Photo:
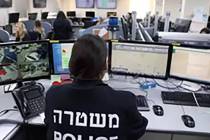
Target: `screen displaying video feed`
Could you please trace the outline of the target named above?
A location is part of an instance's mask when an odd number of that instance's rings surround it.
[[[165,79],[169,73],[170,57],[170,53],[171,47],[168,45],[145,44],[133,43],[128,43],[112,42],[111,61],[111,73],[125,75],[141,76],[146,77],[161,78]]]
[[[94,0],[76,0],[76,8],[94,8]]]
[[[191,80],[206,83],[210,83],[210,49],[193,48],[179,47],[174,47],[172,58],[171,67],[171,73],[170,71],[171,76],[173,76],[185,79],[186,80]]]
[[[18,75],[17,60],[16,50],[16,46],[10,45],[12,46],[0,46],[0,83],[2,82],[13,81],[17,79],[18,79]]]
[[[47,42],[33,42],[29,43],[24,43],[6,44],[2,44],[0,47],[0,84],[3,83],[10,83],[18,81],[22,81],[26,80],[35,79],[43,77],[47,77],[50,76],[49,52],[48,50],[49,48],[49,43]]]
[[[69,70],[69,62],[71,55],[72,50],[74,43],[54,43],[52,44],[53,56],[53,65],[54,73],[57,74],[66,74],[70,73]]]

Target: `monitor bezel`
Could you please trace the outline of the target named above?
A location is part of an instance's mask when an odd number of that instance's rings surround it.
[[[180,80],[192,82],[200,84],[203,84],[210,85],[210,80],[208,81],[197,79],[186,77],[181,76],[172,74],[170,70],[169,78],[177,79]],[[172,44],[173,48],[174,51],[174,47],[188,48],[191,49],[197,49],[210,50],[210,47],[208,46],[191,45],[186,44]],[[173,58],[173,54],[172,52],[171,65],[172,65]]]
[[[169,76],[170,72],[171,65],[171,61],[173,48],[171,44],[161,43],[148,42],[136,41],[119,40],[119,41],[110,41],[109,48],[109,53],[108,72],[109,74],[120,75],[129,76],[138,77],[151,78],[167,80]],[[164,76],[151,75],[135,73],[131,73],[123,72],[113,71],[111,70],[112,66],[112,44],[113,42],[116,43],[128,43],[137,44],[154,45],[159,45],[168,46],[168,57],[166,69],[166,72]]]
[[[56,73],[55,70],[54,62],[53,55],[53,44],[67,43],[73,43],[74,45],[75,41],[76,40],[60,40],[56,41],[51,41],[50,43],[51,53],[51,57],[52,61],[51,59],[52,64],[51,69],[52,67],[51,71],[52,69],[52,74],[55,75],[69,74],[70,74],[70,72],[68,73]]]
[[[21,76],[21,79],[17,79],[10,81],[8,81],[0,82],[0,85],[4,85],[16,83],[28,81],[32,81],[42,79],[50,79],[51,73],[51,65],[50,65],[51,63],[50,44],[48,40],[42,40],[38,41],[31,41],[17,42],[1,43],[0,42],[0,47],[4,46],[17,45],[29,44],[36,43],[46,43],[48,46],[48,54],[49,60],[48,58],[49,62],[49,71],[48,75],[42,76],[40,76],[28,78],[23,79]]]

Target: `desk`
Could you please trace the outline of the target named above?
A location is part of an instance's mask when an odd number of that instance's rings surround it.
[[[139,86],[135,80],[128,78],[122,77],[124,78],[118,78],[110,80],[106,83],[112,87],[117,90],[127,90],[132,92],[138,95],[147,95],[148,103],[150,107],[150,111],[146,112],[141,112],[142,115],[146,117],[149,121],[147,129],[147,133],[141,140],[179,140],[210,140],[210,108],[175,105],[171,105],[163,104],[161,97],[161,90],[166,90],[159,87],[152,89],[148,90],[148,95],[146,92],[139,90]],[[195,128],[190,128],[186,127],[181,119],[181,115],[187,114],[193,117],[195,121]],[[0,139],[5,137],[6,133],[11,133],[16,126],[14,125],[0,125]],[[154,104],[163,106],[164,112],[164,116],[160,117],[161,116],[156,116],[153,112],[152,107]],[[38,116],[28,120],[29,124],[33,124],[42,125],[43,123],[43,117]],[[11,107],[14,102],[10,94],[5,94],[4,97],[8,101],[7,103]],[[50,86],[50,80],[42,80],[41,84],[42,82],[47,90]],[[12,116],[10,113],[7,117],[10,118],[14,117],[16,113],[17,120],[19,113],[14,111]],[[8,131],[3,133],[1,130],[8,127]],[[5,106],[1,106],[2,108],[6,108],[6,104]]]

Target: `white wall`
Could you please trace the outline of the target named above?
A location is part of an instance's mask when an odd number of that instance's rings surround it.
[[[182,2],[182,0],[165,0],[164,5],[163,12],[164,10],[163,15],[164,17],[166,14],[166,12],[170,12],[171,13],[170,20],[175,21],[175,19],[181,16]]]
[[[16,12],[20,12],[20,17],[21,17],[25,16],[27,12],[26,12],[28,8],[28,0],[13,0],[12,5],[12,7],[8,8],[0,8],[0,18],[1,16],[0,22],[0,26],[4,26],[4,25],[8,24],[8,13]]]
[[[155,1],[153,0],[130,0],[129,3],[130,1],[130,6],[129,11],[137,11],[137,17],[140,18],[144,18],[148,12],[151,12],[153,15],[155,12],[154,13],[155,9]]]
[[[203,9],[204,13],[208,15],[209,15],[210,7],[210,0],[185,0],[184,13],[184,17],[187,18],[191,18],[193,14],[194,10],[199,9]]]

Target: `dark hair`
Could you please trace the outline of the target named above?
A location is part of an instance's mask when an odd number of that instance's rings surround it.
[[[36,20],[35,23],[35,27],[42,27],[41,22],[40,20]]]
[[[209,34],[210,34],[210,29],[205,27],[206,28],[203,28],[200,32],[200,33]]]
[[[69,63],[70,72],[75,78],[84,79],[100,79],[102,75],[106,69],[106,65],[107,51],[106,44],[104,40],[98,36],[88,34],[79,38],[74,44],[72,51],[71,57]]]
[[[59,11],[57,15],[56,19],[61,20],[67,19],[63,11]]]

